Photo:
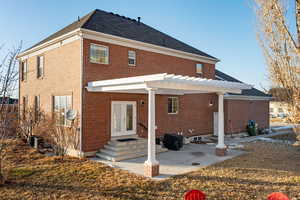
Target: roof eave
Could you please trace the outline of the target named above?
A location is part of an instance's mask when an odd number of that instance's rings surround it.
[[[78,28],[65,34],[55,38],[51,40],[34,47],[28,49],[22,52],[17,55],[17,59],[21,59],[20,58],[29,54],[33,52],[37,51],[53,44],[66,39],[75,35],[80,35],[80,28]]]
[[[257,96],[241,95],[228,94],[224,95],[225,100],[226,99],[233,100],[261,100],[270,101],[274,99],[273,97],[263,96]]]
[[[217,58],[213,58],[200,55],[183,51],[178,50],[170,48],[164,47],[157,45],[152,44],[126,38],[109,34],[104,33],[87,29],[83,28],[80,28],[80,31],[84,34],[89,34],[93,35],[107,38],[115,40],[120,41],[137,44],[137,45],[146,46],[172,52],[182,54],[184,54],[191,57],[202,58],[200,59],[206,60],[214,64],[215,64],[221,60]]]

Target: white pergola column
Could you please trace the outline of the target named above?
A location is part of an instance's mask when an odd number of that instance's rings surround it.
[[[144,164],[145,166],[145,174],[146,176],[151,177],[159,175],[159,163],[156,159],[156,155],[155,151],[156,151],[155,131],[155,88],[147,88],[148,92],[148,157]]]
[[[218,144],[216,146],[216,155],[221,156],[227,155],[226,154],[226,146],[224,142],[224,93],[218,93]]]

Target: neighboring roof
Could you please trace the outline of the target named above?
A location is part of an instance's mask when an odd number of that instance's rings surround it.
[[[240,94],[229,94],[232,95],[237,95],[250,96],[267,97],[271,97],[271,95],[265,93],[253,87],[254,88],[250,89],[242,90],[242,93]],[[217,81],[218,80],[224,80],[234,82],[243,83],[243,82],[231,76],[220,71],[216,69],[215,73]]]
[[[195,54],[202,56],[208,57],[214,59],[218,59],[197,49],[176,39],[153,28],[143,23],[127,17],[121,16],[117,14],[111,13],[96,9],[78,20],[67,26],[38,43],[24,51],[26,51],[41,44],[63,35],[69,32],[77,29],[82,28],[103,33],[121,37],[129,39],[147,43],[164,47],[177,50]]]

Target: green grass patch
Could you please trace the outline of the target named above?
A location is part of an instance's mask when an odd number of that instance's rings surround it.
[[[24,177],[22,178],[27,177],[32,175],[37,171],[31,168],[15,168],[10,171],[10,175],[16,177]]]

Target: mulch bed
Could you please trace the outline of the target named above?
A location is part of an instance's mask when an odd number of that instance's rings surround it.
[[[119,200],[131,199],[138,200],[150,199],[181,200],[185,192],[191,189],[199,189],[205,192],[208,200],[213,199],[221,200],[223,199],[234,200],[238,199],[242,200],[265,199],[268,193],[279,191],[286,193],[291,198],[300,199],[300,150],[290,145],[255,142],[246,144],[245,149],[248,153],[212,166],[204,168],[194,172],[178,176],[162,181],[155,181],[117,169],[112,168],[100,163],[96,163],[85,159],[81,159],[66,157],[62,160],[58,157],[48,157],[37,152],[21,142],[13,142],[10,149],[7,162],[11,168],[9,175],[9,184],[0,187],[0,199],[97,199],[106,200],[110,199]]]

